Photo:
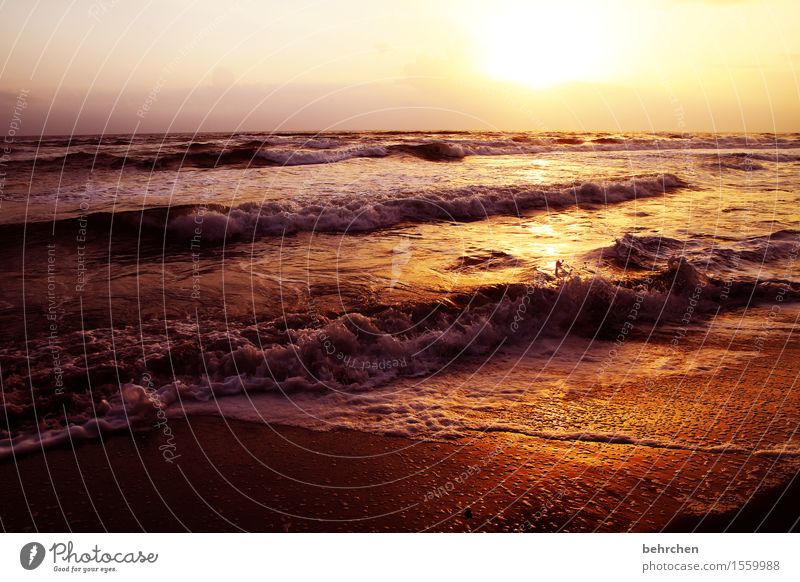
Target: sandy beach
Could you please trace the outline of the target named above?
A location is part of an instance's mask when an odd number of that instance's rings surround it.
[[[549,455],[534,458],[526,444],[515,440],[482,439],[466,445],[424,443],[347,431],[322,434],[289,427],[265,428],[242,422],[227,423],[220,419],[198,418],[173,424],[182,456],[172,464],[165,462],[152,435],[112,436],[103,445],[87,444],[23,458],[16,465],[4,463],[0,491],[6,500],[0,514],[5,531],[198,531],[369,531],[535,531],[765,531],[776,532],[797,530],[799,480],[789,485],[767,486],[751,492],[752,498],[741,508],[729,509],[702,520],[670,497],[670,486],[634,473],[633,466],[645,467],[654,460],[643,454],[630,455],[622,445],[587,444],[576,447],[553,443]],[[616,498],[591,482],[625,479],[638,491],[635,501]],[[671,452],[658,458],[660,468],[680,466],[686,453]],[[563,462],[564,456],[585,461],[577,466]],[[595,524],[604,511],[607,519]]]
[[[796,459],[786,456],[707,452],[603,442],[560,441],[496,432],[450,442],[430,442],[344,430],[321,432],[298,428],[200,416],[168,419],[171,438],[168,447],[162,431],[106,434],[103,443],[86,442],[27,455],[0,465],[0,522],[5,531],[264,531],[268,532],[359,531],[457,531],[548,532],[557,531],[795,531],[800,513]],[[673,380],[676,395],[682,386],[722,389],[738,384],[770,383],[776,390],[791,390],[800,358],[793,343],[767,342],[768,353],[741,369]],[[623,386],[636,399],[636,385]]]

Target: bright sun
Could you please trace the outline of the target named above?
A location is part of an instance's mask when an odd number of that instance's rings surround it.
[[[473,35],[478,45],[480,67],[483,73],[495,79],[515,82],[538,88],[543,88],[570,81],[586,81],[604,79],[611,71],[614,26],[609,26],[607,14],[592,3],[560,2],[544,6],[538,2],[519,4],[498,9],[473,24]]]

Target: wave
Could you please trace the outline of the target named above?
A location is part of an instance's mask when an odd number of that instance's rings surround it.
[[[489,133],[452,132],[445,133],[368,132],[364,133],[239,134],[223,138],[215,134],[174,136],[91,136],[80,138],[56,138],[19,144],[24,156],[10,159],[7,164],[9,170],[29,170],[34,167],[39,171],[70,169],[117,169],[129,167],[152,171],[192,168],[291,166],[335,163],[358,158],[379,158],[407,156],[434,162],[459,161],[468,156],[531,155],[548,152],[643,151],[647,150],[702,149],[718,150],[717,154],[700,153],[707,165],[749,171],[762,169],[760,162],[796,162],[800,157],[795,153],[781,152],[776,150],[800,147],[800,140],[788,136],[636,135]],[[744,148],[760,150],[752,153],[723,151],[733,148]]]
[[[679,255],[706,270],[713,271],[738,270],[744,261],[756,267],[769,263],[782,262],[798,255],[800,251],[800,230],[783,229],[766,236],[751,237],[726,246],[717,245],[709,246],[707,241],[683,241],[663,236],[637,236],[629,233],[620,238],[610,247],[599,250],[598,254],[612,261],[618,266],[624,269],[655,270],[663,269]]]
[[[460,160],[467,155],[486,155],[508,153],[521,153],[520,147],[504,150],[492,149],[488,147],[464,147],[456,143],[439,142],[389,145],[366,144],[346,145],[319,140],[306,140],[298,147],[267,147],[263,141],[252,141],[234,147],[222,148],[216,142],[192,142],[176,152],[174,148],[145,154],[136,150],[111,153],[98,150],[80,150],[58,155],[42,155],[7,162],[8,169],[17,171],[75,169],[111,170],[129,167],[153,171],[187,168],[218,168],[222,167],[243,168],[270,166],[296,166],[334,163],[359,158],[380,158],[392,155],[409,155],[428,161]]]
[[[260,204],[246,203],[222,213],[213,211],[201,215],[196,213],[180,216],[169,222],[167,229],[174,240],[186,240],[195,234],[198,223],[202,223],[203,240],[210,243],[219,243],[226,240],[251,239],[255,236],[274,236],[302,232],[363,233],[407,223],[438,221],[472,221],[498,215],[518,215],[526,211],[545,208],[554,209],[580,204],[607,204],[658,196],[685,186],[685,182],[671,174],[660,174],[602,183],[586,182],[569,186],[556,186],[537,189],[525,187],[488,188],[481,186],[473,186],[403,198],[365,199],[361,197],[339,197],[326,204],[274,203]]]
[[[256,159],[264,160],[271,165],[290,166],[308,165],[333,163],[356,158],[376,158],[387,157],[390,153],[390,149],[382,146],[354,146],[345,148],[331,149],[314,149],[310,150],[298,149],[275,149],[259,150],[253,153]]]
[[[391,146],[391,151],[407,153],[426,160],[433,161],[459,160],[468,155],[476,155],[476,150],[457,143],[439,142],[432,142],[430,143]]]
[[[375,145],[370,144],[332,147],[330,143],[316,140],[303,142],[301,147],[264,147],[263,142],[252,142],[233,148],[220,149],[219,145],[212,142],[192,142],[182,151],[169,151],[147,154],[134,152],[110,153],[98,151],[76,151],[61,155],[48,155],[20,160],[13,160],[8,163],[9,169],[29,170],[34,168],[38,170],[81,169],[118,169],[129,167],[153,171],[187,168],[218,168],[222,167],[245,168],[268,166],[298,166],[334,163],[359,158],[381,158],[393,155],[410,155],[426,161],[450,161],[463,159],[466,155],[493,155],[522,153],[519,147],[503,149],[484,147],[465,147],[456,143],[436,142],[419,144]]]
[[[447,371],[455,362],[488,356],[503,345],[527,344],[541,337],[563,337],[565,333],[609,341],[625,330],[634,309],[637,315],[637,329],[626,334],[628,341],[652,337],[653,330],[662,324],[680,322],[690,305],[697,320],[717,312],[732,297],[742,297],[750,304],[773,300],[779,291],[786,301],[800,301],[800,286],[784,282],[722,281],[705,275],[688,262],[680,258],[658,273],[623,280],[578,276],[558,278],[538,271],[527,284],[492,286],[432,303],[382,306],[342,315],[317,313],[312,304],[308,312],[291,314],[262,324],[232,324],[220,329],[204,329],[200,338],[196,325],[188,322],[172,322],[168,342],[160,327],[81,330],[64,337],[60,357],[62,389],[52,386],[52,353],[47,341],[30,342],[26,355],[12,350],[4,355],[3,417],[9,423],[0,440],[0,459],[38,450],[43,446],[92,437],[107,431],[149,427],[171,407],[187,402],[203,402],[234,395],[263,393],[348,394],[366,393],[401,377],[423,377]],[[35,395],[28,387],[37,385]]]
[[[727,153],[708,154],[703,157],[708,167],[722,169],[729,169],[745,171],[755,171],[767,169],[765,165],[758,162],[790,163],[800,161],[800,155],[777,152],[769,153],[745,152],[725,152]]]
[[[624,143],[624,140],[619,138],[602,137],[591,140],[592,143],[603,144],[619,144]]]
[[[502,251],[490,251],[460,256],[453,264],[448,267],[448,270],[460,272],[467,272],[475,270],[485,271],[486,270],[499,268],[516,267],[520,265],[520,261],[512,255]]]
[[[278,236],[300,232],[363,233],[407,223],[438,221],[474,221],[497,215],[515,215],[540,208],[556,209],[576,205],[600,205],[658,196],[686,186],[685,182],[671,174],[656,174],[600,183],[588,182],[534,189],[520,186],[497,188],[474,186],[445,190],[436,190],[406,198],[372,197],[365,195],[339,196],[326,203],[297,201],[256,203],[245,203],[232,208],[214,204],[148,208],[141,210],[91,214],[85,218],[92,226],[91,231],[120,240],[129,237],[169,244],[183,244],[195,237],[200,229],[203,243],[218,244],[228,241],[249,240],[261,236]],[[74,236],[79,218],[68,218],[52,223],[9,224],[0,226],[0,240],[15,239],[25,230],[28,236],[64,231]]]
[[[0,241],[18,241],[24,237],[29,244],[39,238],[52,241],[62,235],[73,242],[76,232],[85,231],[88,237],[112,238],[122,241],[126,239],[142,242],[150,241],[161,244],[166,242],[167,227],[171,222],[186,216],[195,216],[201,209],[197,204],[186,204],[166,207],[150,207],[139,210],[128,210],[113,212],[104,211],[50,221],[22,223],[10,223],[0,225]],[[226,206],[214,204],[202,205],[202,212],[224,213],[229,210]],[[86,228],[88,223],[92,228]]]
[[[745,154],[752,159],[764,161],[779,162],[796,162],[800,161],[800,155],[776,152],[772,153],[750,153]]]

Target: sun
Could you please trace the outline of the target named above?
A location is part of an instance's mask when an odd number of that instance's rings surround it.
[[[615,42],[614,34],[618,26],[612,26],[606,13],[593,3],[573,2],[554,3],[527,2],[501,7],[489,13],[484,13],[472,26],[472,35],[476,42],[478,66],[482,73],[494,79],[518,83],[537,88],[544,88],[571,81],[598,81],[608,76],[613,68],[612,50]]]

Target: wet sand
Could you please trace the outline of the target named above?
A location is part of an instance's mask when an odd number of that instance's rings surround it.
[[[800,512],[798,479],[788,487],[767,487],[750,493],[753,497],[740,514],[733,509],[702,520],[682,506],[668,484],[646,475],[653,451],[644,448],[598,443],[536,443],[534,456],[528,439],[498,434],[468,443],[434,443],[371,435],[350,431],[321,433],[287,427],[270,427],[206,417],[170,421],[177,456],[172,463],[164,461],[162,440],[156,432],[108,436],[103,446],[93,443],[47,451],[45,455],[31,455],[0,466],[1,519],[5,531],[453,531],[687,531],[697,528],[703,531],[786,531],[796,528]],[[687,451],[659,451],[659,468],[680,467]],[[609,492],[611,479],[629,481],[631,494],[627,500]]]
[[[456,441],[433,442],[344,430],[317,432],[299,428],[228,420],[215,416],[170,417],[165,426],[141,432],[105,434],[103,442],[85,441],[0,462],[0,526],[5,531],[194,531],[339,532],[494,531],[517,532],[797,531],[800,514],[800,459],[791,445],[789,455],[775,455],[767,441],[761,444],[767,455],[752,451],[674,448],[668,445],[556,440],[505,432],[489,432]],[[765,436],[775,435],[791,443],[799,425],[794,393],[800,369],[800,349],[792,335],[772,333],[754,357],[710,372],[661,378],[658,390],[640,380],[610,387],[612,399],[601,390],[585,398],[585,405],[600,408],[616,403],[632,417],[654,418],[653,406],[663,415],[684,415],[677,440],[689,441],[692,431],[735,441],[732,436],[752,429],[745,418],[756,414],[755,428],[770,424]],[[758,394],[749,404],[750,413],[736,424],[701,405],[707,394]],[[758,327],[736,339],[741,348],[752,345]],[[786,309],[779,320],[794,323],[797,312]],[[671,395],[669,400],[653,400],[658,393]],[[714,335],[703,340],[713,345]]]

